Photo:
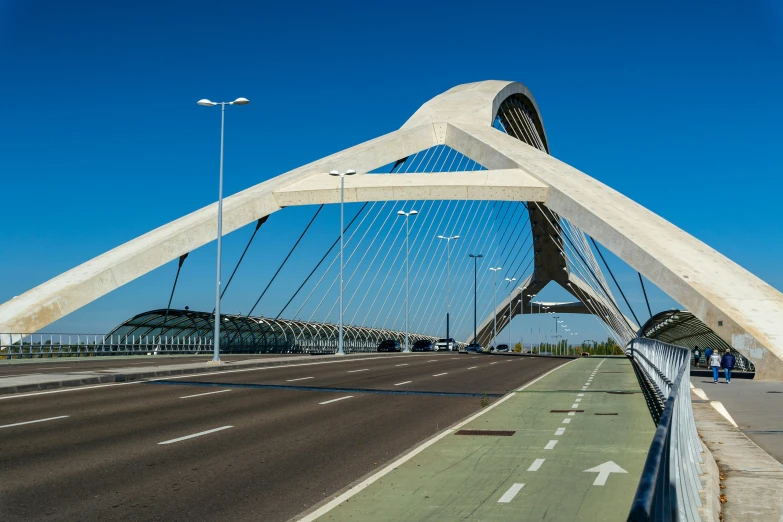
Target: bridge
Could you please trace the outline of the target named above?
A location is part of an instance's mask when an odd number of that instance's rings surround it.
[[[224,199],[221,234],[249,229],[250,238],[220,296],[229,288],[257,234],[274,233],[275,218],[302,207],[312,208],[312,217],[247,314],[171,308],[177,280],[188,255],[217,238],[218,203],[202,208],[100,255],[0,305],[0,353],[7,361],[5,397],[21,407],[5,413],[3,428],[20,429],[18,437],[46,437],[37,423],[62,422],[73,440],[90,436],[87,424],[68,424],[82,412],[109,433],[88,394],[106,394],[110,418],[122,418],[124,392],[136,402],[131,415],[150,435],[125,448],[106,442],[111,451],[125,452],[121,465],[143,472],[136,460],[149,462],[148,444],[173,448],[159,460],[174,483],[177,460],[231,474],[230,466],[196,458],[211,436],[237,466],[239,477],[270,493],[219,488],[226,501],[198,503],[206,519],[249,518],[258,502],[266,506],[265,519],[340,520],[540,519],[549,515],[564,520],[713,520],[711,455],[698,438],[690,388],[691,350],[696,346],[737,351],[738,369],[759,380],[783,380],[783,294],[694,237],[592,177],[551,156],[542,116],[531,92],[519,82],[487,81],[457,86],[425,103],[397,130],[274,177]],[[172,261],[178,267],[166,308],[142,311],[103,335],[51,334],[44,330],[54,322]],[[517,352],[493,352],[516,317],[544,313],[593,315],[618,349],[614,357],[573,358],[587,348],[569,349],[562,358],[520,343]],[[617,299],[605,274],[617,284],[604,255],[607,250],[682,306],[639,321],[624,294]],[[297,249],[327,205],[345,205],[348,220],[322,257]],[[460,353],[371,355],[384,340],[401,345],[452,337]],[[289,500],[302,484],[282,470],[293,465],[316,478],[316,491],[306,491],[299,504]],[[280,446],[256,461],[253,430],[269,430]],[[292,256],[303,256],[313,270],[301,277],[277,278]],[[18,516],[43,515],[25,490],[12,490]],[[109,473],[98,450],[81,454],[92,465],[88,481],[99,481]],[[222,326],[217,344],[227,364],[219,367],[203,365],[212,346],[216,317]],[[286,285],[290,298],[277,310],[263,300],[271,284]],[[548,303],[535,297],[550,284],[561,287],[573,300]],[[196,409],[175,422],[178,399],[202,399],[203,415]],[[78,364],[79,373],[20,371],[53,363]],[[19,449],[8,455],[10,467],[27,468],[30,455]],[[79,504],[82,510],[105,515],[108,504],[99,500]],[[52,501],[60,517],[69,517],[67,493]],[[52,403],[44,390],[55,387],[68,398]],[[351,168],[356,175],[330,177],[329,172]],[[291,440],[318,443],[306,451]],[[418,211],[401,222],[396,212]],[[254,474],[262,463],[273,475]],[[149,353],[161,358],[130,363]],[[135,482],[130,488],[139,495],[145,485]],[[343,345],[348,356],[332,355]],[[187,450],[176,444],[194,439]]]

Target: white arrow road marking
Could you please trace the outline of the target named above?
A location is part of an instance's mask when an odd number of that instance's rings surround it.
[[[524,486],[524,484],[520,483],[515,483],[510,487],[498,501],[498,503],[510,503],[513,499]]]
[[[606,483],[608,478],[611,473],[626,473],[628,472],[612,461],[608,461],[596,467],[583,471],[588,472],[599,473],[593,483],[594,486],[604,486]]]

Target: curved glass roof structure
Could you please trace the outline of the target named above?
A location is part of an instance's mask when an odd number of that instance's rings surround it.
[[[237,315],[221,314],[220,345],[221,353],[313,353],[336,352],[338,343],[338,325],[333,324]],[[165,344],[208,346],[213,342],[214,326],[214,317],[212,313],[187,310],[159,309],[138,314],[112,330],[106,337],[117,339],[124,344],[147,344],[158,342]],[[382,340],[395,339],[404,344],[405,333],[391,330],[344,325],[344,348],[346,352],[375,351]],[[430,336],[409,333],[410,343],[423,339],[436,339]]]
[[[731,346],[700,320],[690,312],[681,310],[669,310],[656,314],[644,324],[640,330],[640,336],[659,340],[667,343],[686,347],[692,350],[697,346],[703,351],[707,346],[712,348],[720,353],[724,353]],[[738,370],[755,372],[755,366],[736,350],[731,350],[735,356]]]

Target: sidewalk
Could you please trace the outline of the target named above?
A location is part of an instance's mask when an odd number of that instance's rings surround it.
[[[383,357],[395,354],[358,353],[343,355],[294,356],[268,357],[261,359],[232,360],[219,365],[213,365],[202,362],[173,364],[142,368],[128,366],[123,367],[130,359],[118,362],[118,367],[100,370],[39,374],[0,377],[0,395],[30,392],[77,386],[134,381],[142,379],[180,375],[225,371],[296,364],[322,364],[356,358]],[[51,364],[59,364],[51,360],[46,360]],[[63,364],[69,361],[62,359]]]
[[[626,520],[655,428],[629,360],[623,358],[576,359],[512,394],[508,395],[456,428],[462,430],[510,430],[511,436],[457,435],[454,428],[442,433],[398,461],[300,518],[305,521],[446,521],[471,520],[512,521],[536,520],[601,521]]]

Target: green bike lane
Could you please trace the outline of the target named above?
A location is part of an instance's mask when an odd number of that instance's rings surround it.
[[[460,430],[495,430],[514,431],[513,435],[458,435],[451,429],[401,459],[305,516],[300,520],[339,521],[541,521],[618,521],[626,519],[655,429],[632,367],[627,358],[583,358],[569,362],[498,401],[463,425],[456,426]]]

